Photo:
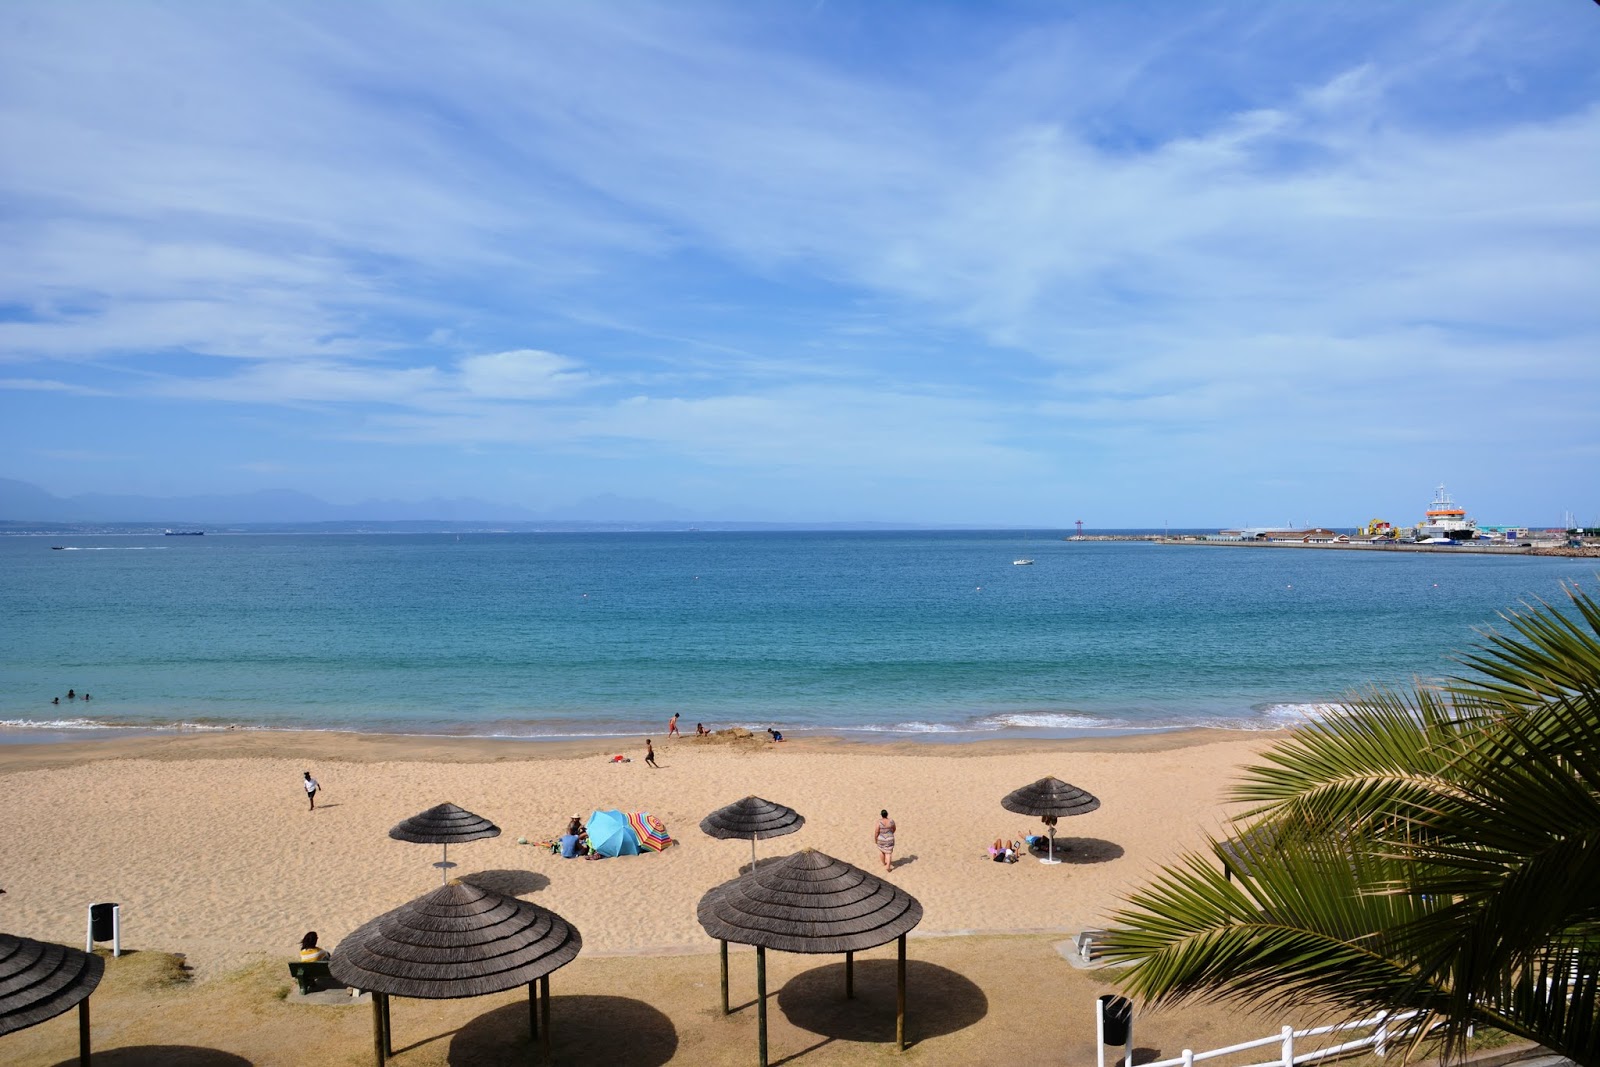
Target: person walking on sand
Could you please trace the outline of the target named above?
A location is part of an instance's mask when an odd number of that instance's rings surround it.
[[[669,721],[668,737],[682,737],[678,728],[679,713],[674,712]]]
[[[653,768],[659,769],[659,765],[656,763],[655,756],[651,739],[646,739],[646,750],[645,763]]]
[[[883,809],[874,830],[874,843],[880,852],[883,864],[886,871],[892,870],[892,855],[895,843],[896,823],[889,818],[887,810]]]
[[[308,770],[303,773],[303,785],[307,794],[309,803],[309,810],[315,811],[315,796],[320,788],[320,784],[311,775]]]

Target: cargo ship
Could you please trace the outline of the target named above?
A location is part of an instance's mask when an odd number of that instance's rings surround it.
[[[1453,501],[1442,483],[1436,489],[1435,497],[1426,510],[1424,521],[1416,526],[1416,541],[1427,542],[1474,540],[1478,535],[1477,521],[1467,517],[1465,509]]]

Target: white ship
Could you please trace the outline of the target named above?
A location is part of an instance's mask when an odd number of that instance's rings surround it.
[[[1442,483],[1436,489],[1435,497],[1425,512],[1425,520],[1416,526],[1416,540],[1421,541],[1432,539],[1457,540],[1471,540],[1477,538],[1478,532],[1476,520],[1467,517],[1464,508],[1453,502]]]

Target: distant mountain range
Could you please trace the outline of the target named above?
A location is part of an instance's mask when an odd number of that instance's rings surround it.
[[[528,530],[701,530],[710,531],[796,529],[825,530],[877,530],[929,528],[926,524],[869,522],[785,522],[695,519],[683,509],[657,501],[604,494],[543,512],[470,498],[437,498],[415,502],[375,500],[340,506],[294,490],[266,490],[249,493],[161,497],[94,493],[60,498],[29,482],[0,478],[0,533],[42,532],[59,528],[95,527],[94,532],[147,532],[143,527],[199,528],[242,527],[283,532],[311,529],[336,532],[495,529]]]
[[[415,502],[374,500],[348,505],[332,504],[305,493],[289,490],[265,490],[248,493],[161,497],[92,493],[60,498],[33,484],[10,479],[0,479],[0,521],[25,522],[200,524],[301,524],[369,522],[670,523],[676,525],[690,521],[689,514],[662,502],[601,495],[546,512],[470,498],[437,498]]]

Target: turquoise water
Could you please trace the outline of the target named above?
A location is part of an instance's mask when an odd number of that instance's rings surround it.
[[[1450,659],[1501,611],[1532,597],[1559,598],[1561,580],[1594,583],[1594,560],[1182,547],[1137,543],[1085,543],[1011,533],[686,533],[0,538],[0,720],[13,740],[44,729],[250,726],[543,737],[659,733],[674,710],[685,723],[939,736],[1048,735],[1200,725],[1252,728],[1280,724],[1369,682],[1400,683],[1453,670]],[[72,687],[95,700],[49,704]]]

